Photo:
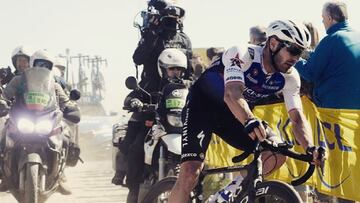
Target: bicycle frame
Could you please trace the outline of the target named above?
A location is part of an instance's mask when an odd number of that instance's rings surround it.
[[[241,162],[251,154],[254,154],[254,159],[248,164],[244,166],[232,166],[213,169],[206,169],[201,172],[198,183],[193,190],[194,194],[193,196],[196,203],[201,203],[204,198],[202,194],[203,191],[202,184],[205,176],[211,174],[237,172],[246,170],[247,174],[241,183],[236,189],[237,193],[232,198],[229,202],[233,202],[237,196],[241,196],[245,193],[249,194],[248,195],[248,202],[255,202],[255,199],[258,185],[263,182],[262,173],[263,172],[262,165],[261,153],[266,150],[268,150],[275,153],[279,153],[286,156],[309,163],[310,165],[307,171],[303,176],[298,179],[291,182],[291,185],[297,186],[305,182],[310,178],[313,173],[315,169],[315,165],[310,164],[313,158],[311,154],[301,154],[288,150],[293,147],[287,143],[276,145],[266,140],[263,142],[258,142],[253,152],[245,152],[233,158],[233,163]],[[325,154],[325,149],[320,147],[319,151],[319,155],[318,159],[322,159]],[[263,192],[262,189],[258,192]]]
[[[204,169],[200,174],[198,183],[194,189],[194,199],[196,203],[201,203],[204,199],[203,194],[203,188],[202,183],[204,179],[207,175],[213,174],[226,173],[243,171],[247,171],[247,174],[240,185],[236,189],[238,192],[235,197],[244,193],[247,192],[249,193],[249,202],[255,202],[256,191],[255,189],[257,185],[263,181],[262,174],[262,166],[261,151],[255,149],[254,158],[248,165],[242,166],[243,165],[225,167],[213,169]],[[228,202],[233,202],[235,199],[232,199]]]

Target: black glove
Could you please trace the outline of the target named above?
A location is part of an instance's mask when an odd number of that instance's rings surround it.
[[[0,71],[0,80],[2,85],[9,83],[10,81],[14,76],[15,75],[11,72],[11,68],[9,67],[5,68],[1,68]]]
[[[322,174],[324,174],[324,163],[326,158],[325,157],[325,148],[323,147],[319,147],[314,146],[310,147],[307,147],[306,152],[306,154],[313,155],[315,151],[317,152],[318,156],[316,157],[317,161],[317,162],[321,162],[319,164],[321,171]]]
[[[66,106],[63,111],[63,117],[71,122],[75,123],[79,123],[81,118],[80,111],[80,109],[76,106]]]
[[[320,161],[325,155],[325,149],[323,147],[319,147],[313,146],[311,147],[307,147],[306,152],[306,154],[313,154],[315,150],[316,151],[317,151],[319,155],[318,158]]]
[[[254,129],[260,126],[261,122],[261,121],[255,118],[250,118],[252,119],[247,120],[244,125],[244,131],[248,134],[249,134],[254,131]]]
[[[10,109],[10,108],[5,100],[0,100],[0,117],[3,117],[7,115]]]
[[[145,29],[141,34],[142,36],[141,43],[146,46],[149,47],[153,47],[156,43],[157,39],[159,36],[156,32],[151,29]]]

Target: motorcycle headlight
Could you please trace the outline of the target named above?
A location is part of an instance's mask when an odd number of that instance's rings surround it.
[[[47,120],[42,120],[44,121],[39,121],[35,126],[35,131],[36,133],[44,135],[44,134],[48,134],[52,131],[53,127],[53,125],[51,121]]]
[[[170,125],[174,127],[182,127],[183,125],[182,121],[181,120],[181,115],[177,114],[179,115],[168,114],[167,116],[167,120]]]
[[[31,120],[24,118],[22,118],[18,120],[17,125],[18,130],[23,134],[31,134],[36,133],[41,135],[45,135],[50,133],[52,131],[53,127],[53,125],[51,121],[47,120],[38,121],[37,123],[33,123]]]
[[[35,128],[35,124],[31,121],[27,119],[23,118],[22,118],[18,120],[17,127],[20,132],[24,134],[29,134],[34,132]]]

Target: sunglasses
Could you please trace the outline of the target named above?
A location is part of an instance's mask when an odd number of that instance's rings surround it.
[[[286,49],[291,55],[296,56],[300,56],[303,52],[306,49],[298,47],[296,44],[285,41],[278,40],[282,43],[283,47],[286,47]]]
[[[46,68],[50,70],[52,69],[53,65],[53,63],[49,61],[41,59],[36,59],[33,64],[34,67],[41,67]]]
[[[171,71],[176,70],[181,71],[184,69],[181,67],[170,67],[167,69]]]

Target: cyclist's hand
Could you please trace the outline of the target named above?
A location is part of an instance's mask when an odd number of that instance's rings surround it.
[[[317,166],[323,167],[325,159],[326,159],[325,156],[325,149],[323,147],[319,147],[311,146],[313,147],[309,147],[306,149],[306,153],[308,154],[312,154],[313,156],[313,160],[312,164],[316,165]]]
[[[264,127],[261,121],[255,118],[250,118],[252,119],[247,120],[244,125],[244,129],[247,134],[254,140],[257,138],[260,142],[264,140],[266,137],[266,132]]]

